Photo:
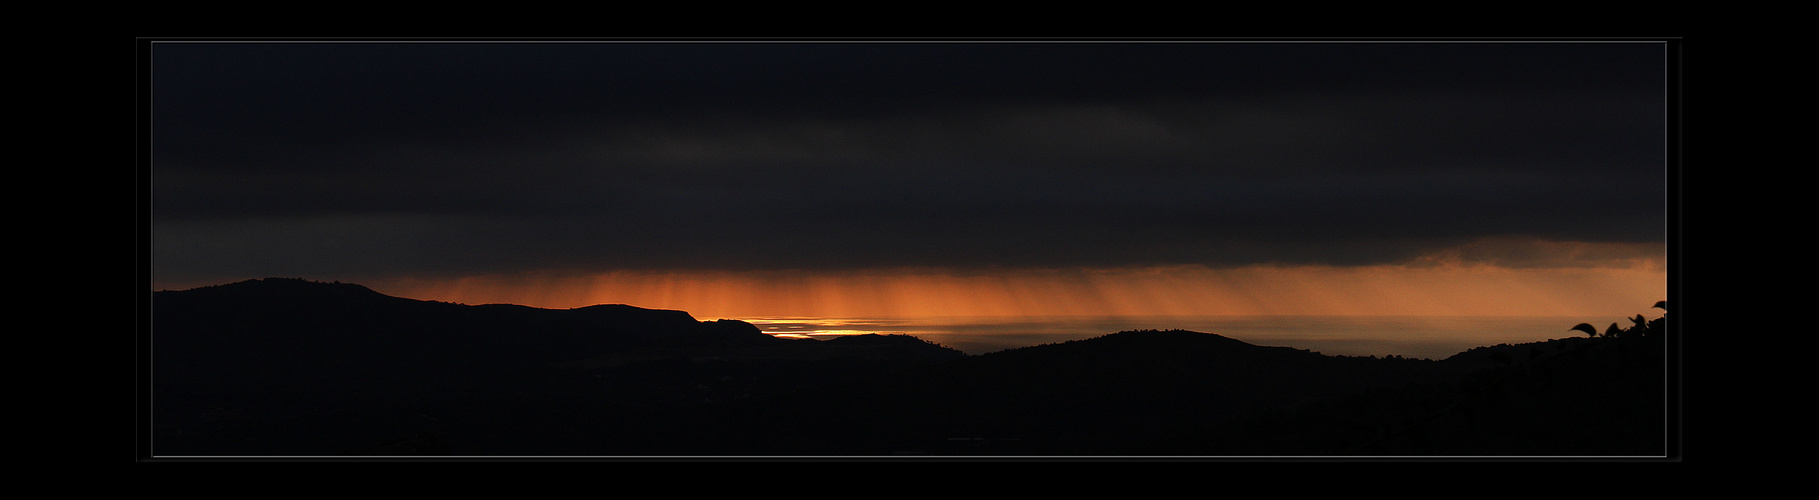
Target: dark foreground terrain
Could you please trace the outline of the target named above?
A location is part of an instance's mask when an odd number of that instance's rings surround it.
[[[1658,457],[1673,455],[1668,436],[1677,426],[1665,317],[1582,337],[1474,349],[1443,360],[1329,356],[1294,348],[1257,346],[1212,334],[1181,331],[1136,331],[973,356],[907,336],[856,336],[824,341],[776,338],[740,321],[699,322],[686,313],[607,304],[563,311],[506,305],[475,306],[389,297],[358,285],[269,279],[154,294],[149,339],[148,452],[153,457],[216,456],[747,456],[872,457],[876,456],[1161,457],[1385,456]]]

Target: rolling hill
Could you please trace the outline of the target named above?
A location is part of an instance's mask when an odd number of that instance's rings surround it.
[[[150,332],[152,453],[161,456],[981,456],[1479,456],[1655,456],[1666,451],[1667,398],[1663,335],[1580,339],[1475,349],[1446,360],[1329,356],[1294,348],[1258,346],[1210,333],[1145,330],[971,356],[908,336],[865,335],[821,341],[772,337],[739,320],[698,321],[686,313],[608,304],[560,311],[511,305],[464,305],[390,297],[353,284],[268,279],[154,294]]]

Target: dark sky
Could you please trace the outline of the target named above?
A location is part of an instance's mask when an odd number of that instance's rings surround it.
[[[153,269],[161,281],[224,281],[258,277],[452,276],[540,269],[842,269],[898,266],[1003,267],[1393,263],[1483,238],[1602,242],[1662,242],[1665,219],[1665,43],[1193,43],[1093,42],[690,43],[158,42],[151,49]]]

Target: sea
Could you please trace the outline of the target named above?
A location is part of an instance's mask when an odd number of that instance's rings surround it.
[[[1068,316],[1035,317],[853,318],[741,318],[767,333],[783,337],[826,339],[840,335],[885,334],[909,335],[975,355],[1023,347],[1085,339],[1123,331],[1140,330],[1185,330],[1215,334],[1261,346],[1289,347],[1338,356],[1363,356],[1443,359],[1475,347],[1543,341],[1585,335],[1569,329],[1574,325],[1599,319],[1573,316]]]

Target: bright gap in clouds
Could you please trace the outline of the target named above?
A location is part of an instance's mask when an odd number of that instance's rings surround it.
[[[586,275],[555,273],[479,276],[439,280],[399,279],[370,282],[369,286],[389,295],[472,304],[505,303],[560,309],[608,303],[687,311],[699,319],[788,318],[879,318],[1117,316],[1589,316],[1629,316],[1667,297],[1666,271],[1658,260],[1643,259],[1626,266],[1512,267],[1452,262],[1352,267],[1310,266],[1256,266],[1220,269],[1196,266],[1045,270],[879,269],[848,271],[617,271]]]

